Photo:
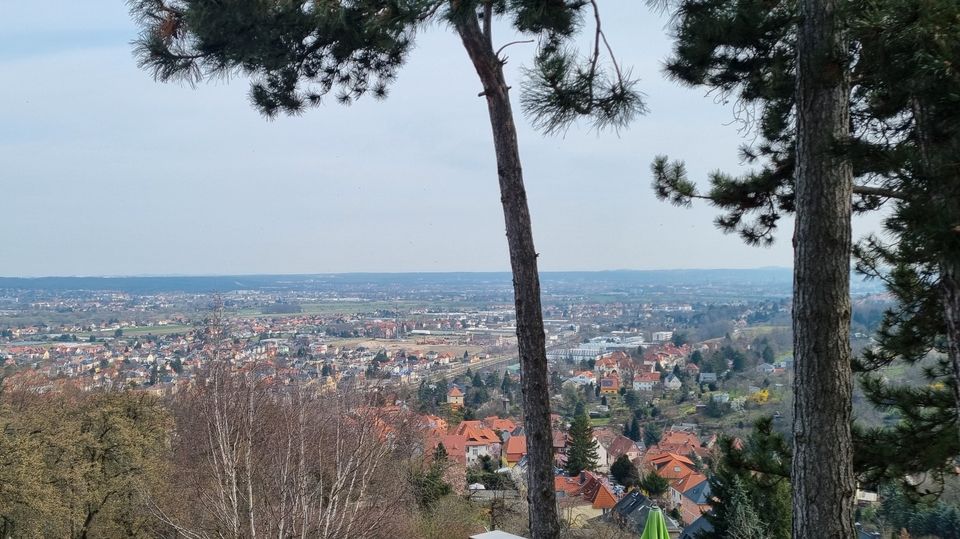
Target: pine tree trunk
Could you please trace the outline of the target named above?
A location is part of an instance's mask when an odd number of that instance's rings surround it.
[[[530,531],[532,539],[552,539],[559,536],[559,528],[554,487],[552,435],[550,421],[549,388],[536,249],[533,242],[531,222],[523,180],[516,130],[509,97],[509,89],[503,75],[502,64],[492,49],[489,35],[484,35],[475,17],[457,24],[458,33],[482,83],[484,95],[487,101],[495,148],[500,188],[514,285],[517,333],[521,371],[521,386],[528,455],[527,495]]]
[[[836,145],[849,137],[849,74],[847,68],[847,45],[841,25],[840,0],[800,0],[801,18],[797,48],[797,145],[795,253],[793,313],[795,368],[794,438],[792,472],[793,506],[793,538],[854,538],[853,516],[854,494],[851,427],[852,369],[849,337],[851,308],[849,289],[851,242],[851,199],[853,182],[851,165],[840,153]]]
[[[948,357],[952,365],[954,375],[956,379],[960,381],[960,261],[954,255],[953,259],[942,261],[940,271],[940,284],[943,296],[943,303],[946,326],[947,349]],[[953,387],[956,406],[960,411],[960,383],[956,383]],[[959,236],[960,231],[956,231]]]

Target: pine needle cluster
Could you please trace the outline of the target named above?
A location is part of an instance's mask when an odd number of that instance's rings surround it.
[[[134,49],[140,65],[162,81],[180,80],[192,84],[211,79],[240,75],[251,79],[250,97],[256,108],[269,118],[281,113],[295,115],[320,104],[331,93],[340,104],[349,104],[364,96],[384,99],[412,50],[417,32],[432,24],[455,24],[465,17],[477,17],[487,26],[494,17],[508,19],[516,33],[537,43],[538,51],[523,83],[522,105],[536,126],[551,134],[562,130],[584,117],[598,129],[622,127],[646,109],[634,79],[621,70],[602,30],[597,2],[578,0],[344,0],[335,2],[316,0],[263,1],[259,0],[130,0],[130,10],[142,29]],[[588,18],[593,21],[594,45],[588,53],[582,53],[572,44]],[[503,63],[507,58],[500,54],[506,47],[527,41],[507,43],[497,53]]]

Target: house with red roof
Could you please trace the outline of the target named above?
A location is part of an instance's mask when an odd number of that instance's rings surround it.
[[[600,392],[604,395],[615,395],[619,393],[620,385],[620,380],[618,376],[615,375],[607,377],[601,378],[600,383]]]
[[[679,509],[681,514],[682,521],[686,524],[691,524],[711,509],[710,504],[711,493],[709,481],[702,481],[684,491],[680,497]]]
[[[428,438],[427,447],[427,454],[431,454],[438,445],[442,443],[446,451],[449,458],[453,461],[463,465],[467,465],[467,451],[466,444],[467,440],[465,436],[453,435],[444,435],[438,437]]]
[[[503,432],[512,433],[517,427],[517,423],[510,419],[501,418],[497,416],[492,416],[482,419],[482,425],[498,433]]]
[[[514,467],[527,453],[526,435],[516,435],[509,438],[504,446],[503,452],[504,454],[504,459],[508,467]]]
[[[606,449],[607,450],[608,458],[611,462],[615,462],[621,455],[626,455],[631,462],[640,458],[643,452],[639,445],[628,437],[619,434],[617,437],[610,441]]]
[[[652,447],[648,448],[648,454],[655,455],[666,453],[674,453],[685,456],[689,456],[696,455],[701,458],[708,456],[710,452],[709,447],[705,447],[697,435],[690,430],[677,427],[672,427],[664,432],[659,443]]]
[[[446,420],[434,415],[425,415],[421,417],[421,422],[428,436],[437,437],[445,435],[448,429],[448,425]]]
[[[483,426],[482,421],[462,421],[453,430],[452,434],[465,437],[465,457],[467,465],[472,465],[479,461],[481,456],[488,456],[496,460],[500,459],[501,453],[501,440],[497,434],[492,430]]]
[[[670,485],[670,502],[672,508],[681,506],[684,493],[694,489],[707,481],[706,476],[697,471],[692,461],[687,457],[673,453],[664,453],[657,455],[643,458],[648,468],[667,480]]]
[[[604,477],[586,471],[588,478],[581,488],[581,494],[585,500],[590,502],[592,508],[596,510],[600,510],[602,515],[606,513],[615,506],[618,499]]]
[[[568,497],[576,495],[580,488],[580,484],[579,477],[555,476],[555,491],[559,497]]]
[[[633,382],[633,389],[639,391],[654,391],[660,387],[660,373],[655,371],[651,372],[642,372],[635,375]]]
[[[464,405],[464,394],[462,390],[457,386],[453,386],[447,393],[447,401],[448,405],[452,408],[462,408]]]
[[[632,358],[626,353],[622,351],[615,351],[602,356],[596,360],[594,368],[601,373],[602,377],[617,372],[621,371],[632,364]]]
[[[575,518],[570,519],[571,521],[586,520],[605,514],[614,507],[619,499],[606,478],[602,475],[588,471],[584,471],[577,477],[569,477],[561,476],[555,477],[555,490],[560,508]]]

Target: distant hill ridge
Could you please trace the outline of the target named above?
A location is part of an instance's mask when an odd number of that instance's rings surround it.
[[[0,289],[43,290],[97,290],[133,293],[183,292],[194,293],[225,292],[240,290],[275,291],[305,289],[329,289],[367,284],[384,286],[445,285],[510,286],[512,275],[508,272],[412,272],[408,273],[341,273],[289,275],[161,276],[85,277],[0,277]],[[793,271],[789,268],[757,268],[750,269],[611,270],[603,271],[570,271],[540,272],[544,288],[554,285],[574,285],[579,282],[592,285],[606,284],[612,287],[635,286],[690,286],[762,284],[768,286],[791,286]],[[861,279],[855,277],[853,283],[856,292]]]

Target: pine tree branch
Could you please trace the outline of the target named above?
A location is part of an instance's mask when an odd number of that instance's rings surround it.
[[[495,53],[495,56],[499,59],[501,52],[508,47],[516,44],[533,43],[536,41],[532,39],[527,40],[520,40],[509,42],[500,47]],[[501,59],[500,62],[505,62],[505,60]]]
[[[593,90],[596,71],[599,60],[600,48],[600,41],[602,33],[601,24],[598,7],[595,2],[591,0],[591,4],[593,8],[595,23],[595,33],[592,60],[591,58],[589,76],[588,80],[590,81],[589,92],[590,101],[593,101],[594,94]]]
[[[596,26],[595,48],[594,57],[594,68],[599,55],[599,40],[602,40],[605,47],[610,57],[611,62],[617,75],[618,83],[622,84],[624,78],[618,63],[611,47],[601,27],[601,20],[598,6],[595,0],[590,0],[594,14]]]
[[[438,1],[431,7],[418,17],[416,18],[420,22],[425,22],[431,19],[439,10],[446,2]]]
[[[876,196],[901,200],[905,199],[904,193],[894,190],[885,188],[869,186],[855,185],[853,188],[853,193],[858,195],[867,196]]]

